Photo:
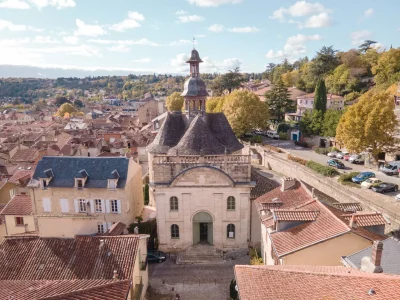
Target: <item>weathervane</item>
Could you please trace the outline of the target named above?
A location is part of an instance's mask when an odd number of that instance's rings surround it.
[[[193,49],[195,49],[195,44],[196,42],[195,37],[193,37]]]

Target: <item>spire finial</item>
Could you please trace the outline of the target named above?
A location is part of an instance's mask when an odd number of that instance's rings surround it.
[[[195,49],[195,44],[196,42],[195,37],[193,37],[193,49]]]

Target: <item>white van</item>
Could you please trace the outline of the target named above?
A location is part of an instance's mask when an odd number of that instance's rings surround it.
[[[400,161],[393,161],[381,166],[380,170],[385,174],[388,175],[393,175],[397,176],[399,175],[400,165]]]
[[[266,135],[267,135],[267,137],[274,139],[279,139],[279,133],[278,135],[277,131],[273,131],[269,130]]]

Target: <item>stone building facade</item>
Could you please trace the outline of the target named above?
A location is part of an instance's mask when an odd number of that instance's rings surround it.
[[[199,75],[199,63],[202,62],[197,51],[193,50],[189,60],[191,76],[186,82],[182,95],[185,99],[185,112],[169,112],[164,121],[153,143],[148,147],[149,157],[150,203],[156,207],[159,245],[160,249],[166,251],[178,251],[199,243],[207,244],[224,251],[236,249],[247,248],[250,234],[250,219],[251,159],[249,153],[243,153],[243,145],[239,143],[223,113],[205,113],[206,99],[208,95],[205,84]]]

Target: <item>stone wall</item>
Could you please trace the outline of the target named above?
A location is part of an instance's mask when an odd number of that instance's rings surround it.
[[[386,225],[386,232],[400,229],[400,208],[394,203],[387,201],[387,196],[375,193],[369,190],[362,190],[362,193],[355,189],[341,184],[334,178],[325,177],[314,172],[306,167],[291,161],[286,160],[282,154],[281,155],[266,151],[259,147],[259,151],[262,157],[262,165],[278,172],[286,176],[294,177],[310,185],[316,189],[343,203],[357,202],[361,203],[366,211],[375,211],[383,213],[386,218],[390,220],[391,224]]]

